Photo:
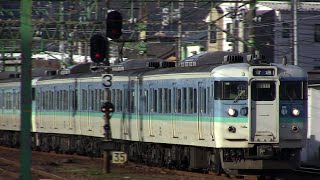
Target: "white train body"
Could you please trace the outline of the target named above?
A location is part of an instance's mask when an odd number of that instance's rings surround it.
[[[175,160],[177,164],[183,165],[187,164],[190,168],[208,168],[214,164],[217,172],[226,169],[246,170],[285,169],[296,168],[299,164],[299,151],[305,146],[307,131],[307,74],[300,68],[292,65],[272,64],[259,64],[239,62],[234,58],[234,62],[227,61],[221,64],[224,53],[218,53],[212,57],[191,61],[182,62],[178,67],[161,68],[162,63],[149,61],[158,68],[135,68],[112,72],[112,85],[108,93],[102,85],[100,73],[64,75],[35,79],[33,83],[34,92],[32,122],[32,129],[35,146],[57,149],[79,149],[83,143],[73,142],[72,138],[79,140],[94,138],[100,139],[104,137],[104,120],[100,108],[101,103],[107,99],[114,104],[115,108],[110,121],[112,137],[116,143],[128,143],[131,148],[130,153],[138,153],[137,147],[133,148],[131,144],[143,143],[153,147],[151,156],[158,162],[166,156],[170,156],[170,161]],[[20,86],[18,82],[4,82],[0,84],[2,100],[0,104],[2,108],[0,115],[1,131],[18,132],[20,127],[19,106]],[[89,143],[91,148],[97,148],[98,141],[94,139],[94,143]],[[64,143],[57,145],[53,137]],[[3,134],[4,139],[16,136]],[[157,150],[156,147],[166,147],[162,150]],[[295,94],[290,94],[288,90],[293,90]],[[177,149],[182,149],[177,155]]]

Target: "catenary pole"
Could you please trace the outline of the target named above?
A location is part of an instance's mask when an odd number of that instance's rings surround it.
[[[32,0],[21,0],[21,5],[20,9],[21,13],[21,27],[20,31],[21,35],[21,57],[22,61],[21,85],[21,129],[20,137],[21,151],[20,159],[21,161],[21,166],[20,175],[22,180],[31,180],[31,158],[30,137],[31,119],[32,105],[31,107],[32,99],[31,74],[31,68],[32,64],[31,61],[32,39],[32,25],[31,14],[32,6],[31,8]]]
[[[298,65],[298,10],[297,5],[298,7],[297,1],[299,0],[291,0],[292,10],[293,14],[292,19],[293,17],[293,38],[292,42],[293,62],[294,65]]]

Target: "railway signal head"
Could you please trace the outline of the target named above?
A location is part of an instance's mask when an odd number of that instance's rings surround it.
[[[99,34],[94,34],[90,39],[90,57],[92,61],[96,63],[100,63],[104,61],[106,58],[106,53],[107,43],[106,39],[103,35]]]
[[[111,39],[119,39],[122,34],[122,24],[123,18],[120,12],[116,11],[112,11],[108,13],[107,18],[107,22],[106,20],[107,26],[107,37],[109,37]]]
[[[101,112],[109,114],[110,113],[114,112],[114,105],[110,102],[104,102],[101,107]]]

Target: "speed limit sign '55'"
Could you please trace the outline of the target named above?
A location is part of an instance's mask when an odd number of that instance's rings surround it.
[[[113,75],[111,74],[102,74],[102,84],[103,86],[108,88],[112,86],[112,81]]]

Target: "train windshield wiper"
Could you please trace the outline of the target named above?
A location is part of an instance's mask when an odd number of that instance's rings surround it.
[[[293,98],[288,94],[290,93],[287,93],[287,96],[291,102],[292,103],[293,102]]]
[[[245,93],[245,90],[241,90],[237,96],[234,100],[234,102],[237,102],[240,97]]]

